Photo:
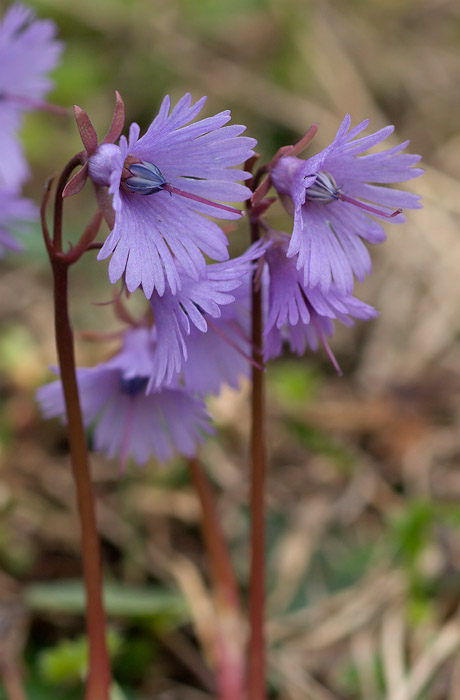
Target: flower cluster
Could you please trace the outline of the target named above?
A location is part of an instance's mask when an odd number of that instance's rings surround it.
[[[227,235],[209,216],[236,220],[243,212],[225,203],[250,198],[251,190],[235,181],[247,179],[251,174],[235,168],[252,156],[255,140],[241,135],[246,127],[228,124],[230,111],[191,123],[203,107],[205,97],[193,104],[188,93],[171,109],[169,97],[165,98],[153,123],[142,138],[137,123],[130,126],[128,140],[122,135],[118,145],[108,141],[87,140],[85,129],[80,128],[88,157],[76,180],[89,176],[100,195],[102,190],[111,195],[112,209],[106,214],[112,229],[98,256],[100,260],[110,256],[109,277],[112,284],[122,278],[129,293],[141,287],[149,303],[144,327],[125,331],[121,353],[99,367],[78,369],[78,380],[86,424],[96,421],[95,447],[110,456],[119,455],[123,466],[128,456],[141,465],[150,454],[163,461],[171,456],[173,445],[180,453],[191,457],[204,431],[210,432],[202,397],[219,392],[224,381],[236,387],[240,376],[248,372],[250,344],[248,338],[250,275],[255,261],[267,247],[260,243],[250,247],[243,255],[229,260]],[[47,417],[65,415],[60,381],[39,391],[39,400]],[[80,109],[77,119],[89,121]],[[211,264],[206,257],[219,261]]]
[[[43,106],[42,100],[53,85],[47,75],[57,64],[62,48],[60,42],[55,40],[56,28],[53,22],[46,20],[37,20],[31,10],[17,3],[9,8],[0,22],[0,148],[2,155],[0,162],[0,258],[7,249],[20,250],[21,246],[12,234],[14,230],[22,228],[23,223],[35,219],[37,215],[36,208],[20,195],[21,188],[29,173],[18,134],[24,112]]]
[[[403,222],[402,208],[418,208],[418,196],[386,186],[418,176],[422,171],[414,167],[420,157],[402,153],[407,143],[367,156],[363,153],[389,136],[393,127],[357,139],[367,121],[350,130],[350,118],[346,116],[331,146],[305,161],[296,157],[296,147],[282,150],[267,167],[268,177],[252,200],[251,217],[264,232],[262,239],[237,258],[229,259],[227,235],[210,217],[233,221],[243,213],[228,203],[250,199],[251,191],[237,180],[247,180],[251,174],[236,168],[252,157],[255,140],[241,135],[246,127],[227,124],[231,114],[227,111],[195,122],[206,98],[193,103],[188,93],[171,109],[169,96],[163,100],[158,115],[142,137],[138,124],[131,124],[128,138],[120,136],[125,114],[119,95],[111,128],[101,144],[86,113],[76,107],[76,118],[85,149],[81,168],[64,190],[65,197],[78,192],[88,176],[95,187],[98,203],[111,229],[97,256],[100,261],[110,258],[108,270],[111,283],[121,280],[128,293],[141,288],[148,302],[145,318],[124,332],[122,349],[110,360],[94,368],[78,369],[78,380],[86,425],[95,423],[95,447],[111,457],[119,455],[123,469],[128,457],[143,465],[150,454],[164,461],[176,450],[190,457],[210,427],[202,398],[219,392],[223,381],[236,388],[240,375],[248,373],[252,347],[249,339],[250,299],[254,269],[265,294],[264,360],[280,356],[285,340],[298,355],[322,345],[339,373],[339,367],[328,344],[335,320],[351,326],[355,319],[367,320],[377,316],[375,309],[353,297],[354,279],[363,280],[372,268],[365,242],[378,243],[385,237],[380,221]],[[263,217],[274,198],[264,199],[271,184],[294,221],[292,235],[273,230]],[[65,416],[60,381],[39,391],[39,399],[46,416]]]
[[[387,186],[392,183],[399,183],[420,176],[423,171],[415,166],[421,156],[402,153],[408,142],[372,154],[360,155],[392,135],[393,127],[389,126],[367,136],[356,138],[368,125],[367,119],[350,130],[351,121],[348,114],[340,126],[332,143],[321,152],[305,161],[288,152],[275,158],[270,169],[270,181],[294,222],[291,237],[267,229],[266,236],[274,243],[267,256],[269,309],[265,331],[266,341],[265,354],[268,359],[280,355],[283,339],[287,340],[292,350],[301,355],[307,346],[316,351],[319,342],[325,347],[336,369],[341,372],[325,339],[332,334],[334,318],[350,326],[351,317],[366,320],[376,315],[376,310],[353,297],[354,277],[361,281],[371,272],[371,258],[364,243],[380,243],[386,238],[381,222],[404,223],[403,209],[420,208],[419,196]]]

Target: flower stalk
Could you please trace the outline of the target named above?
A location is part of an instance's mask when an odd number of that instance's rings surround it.
[[[242,700],[244,696],[244,661],[241,607],[238,586],[227,545],[219,522],[213,493],[204,471],[197,458],[195,458],[188,461],[190,476],[200,502],[202,514],[202,530],[209,561],[217,617],[216,630],[216,655],[218,696],[219,700]]]
[[[266,465],[265,435],[264,364],[262,349],[262,292],[257,273],[254,270],[252,290],[252,380],[250,458],[251,463],[250,488],[250,506],[251,520],[250,553],[249,610],[249,623],[250,627],[247,682],[248,700],[265,700],[266,696],[265,604],[265,508],[264,504]],[[250,203],[248,205],[252,244],[258,241],[260,237],[259,221]],[[253,179],[253,191],[257,188],[257,173]]]
[[[51,241],[46,224],[45,211],[49,196],[49,187],[45,193],[42,208],[42,218],[43,232],[52,267],[54,286],[54,314],[57,351],[67,416],[72,468],[76,490],[77,504],[81,530],[83,569],[86,598],[86,619],[89,647],[89,668],[85,696],[85,700],[109,700],[111,676],[106,640],[106,622],[103,604],[103,591],[100,546],[96,523],[95,500],[90,474],[88,453],[80,406],[76,376],[73,333],[68,312],[68,268],[75,260],[71,250],[68,257],[62,251],[62,192],[73,169],[82,161],[76,155],[64,169],[58,183],[55,199],[54,235]]]

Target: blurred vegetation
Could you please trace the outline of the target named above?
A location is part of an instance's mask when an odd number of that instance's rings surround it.
[[[404,230],[389,230],[389,243],[374,252],[375,274],[357,293],[379,308],[382,317],[363,328],[339,330],[333,344],[346,376],[337,379],[323,354],[277,361],[267,372],[270,457],[268,492],[270,680],[273,698],[285,700],[457,700],[460,681],[458,605],[460,601],[460,275],[459,199],[460,145],[458,77],[460,73],[460,6],[450,0],[231,0],[78,0],[38,0],[29,3],[40,16],[54,18],[66,47],[51,101],[85,108],[102,136],[110,123],[116,88],[125,100],[128,121],[147,127],[166,92],[175,100],[189,90],[195,99],[207,94],[206,115],[231,107],[235,123],[245,123],[266,159],[280,146],[296,141],[312,123],[320,122],[315,150],[329,143],[346,111],[355,122],[370,117],[372,129],[394,122],[399,139],[411,138],[411,151],[422,152],[427,173],[413,188],[425,197],[425,211],[410,213]],[[79,541],[64,428],[56,423],[43,424],[34,405],[34,392],[55,360],[49,274],[38,228],[24,238],[28,251],[0,262],[0,630],[0,663],[25,656],[25,677],[30,700],[79,698],[86,660],[80,577]],[[95,455],[94,465],[117,684],[113,697],[199,700],[213,696],[209,660],[203,652],[212,617],[209,577],[199,531],[199,506],[180,459],[164,469],[152,464],[119,480],[116,466]],[[244,592],[247,579],[247,385],[238,393],[227,391],[210,405],[221,434],[203,450],[203,460],[218,495],[221,516]],[[45,180],[81,148],[73,120],[44,114],[29,114],[22,133],[33,174],[26,193],[38,202]],[[72,309],[76,330],[114,328],[117,324],[108,309],[91,303],[111,298],[105,266],[89,256],[72,281]],[[89,186],[75,202],[68,201],[67,238],[74,239],[95,208]],[[112,346],[78,342],[79,362],[93,364]],[[244,224],[231,237],[236,251],[246,244]],[[288,226],[281,208],[274,210],[275,226]]]

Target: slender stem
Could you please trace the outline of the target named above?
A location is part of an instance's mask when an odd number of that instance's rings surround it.
[[[73,171],[79,164],[83,164],[84,160],[84,152],[82,151],[74,156],[65,166],[59,178],[55,195],[54,218],[54,226],[53,241],[55,253],[62,253],[62,234],[63,199],[62,194],[70,176]]]
[[[250,628],[248,678],[248,700],[266,700],[266,658],[264,620],[265,616],[265,522],[264,499],[266,465],[265,442],[264,370],[262,347],[262,291],[260,285],[256,284],[256,272],[254,272],[252,298],[252,343],[253,349],[250,452],[251,456],[251,490],[250,501],[251,523],[250,548],[249,616]],[[251,243],[256,242],[260,237],[258,221],[252,217],[250,211],[251,231]]]
[[[109,700],[111,676],[106,639],[106,624],[102,593],[103,589],[100,547],[96,524],[95,501],[90,474],[88,454],[77,385],[73,336],[68,309],[68,272],[71,261],[62,253],[62,220],[63,208],[62,193],[73,169],[81,162],[82,154],[76,154],[65,167],[59,179],[55,197],[53,242],[47,234],[46,206],[49,196],[49,187],[45,192],[42,208],[43,232],[52,267],[54,286],[54,304],[56,343],[67,416],[72,468],[76,488],[77,504],[81,528],[83,571],[86,596],[86,620],[89,648],[89,669],[84,700]]]
[[[238,586],[228,549],[220,524],[215,505],[215,499],[205,473],[197,459],[189,459],[188,463],[189,471],[202,508],[202,530],[209,561],[217,614],[217,641],[218,691],[218,700],[242,700],[244,685],[244,663],[242,639],[242,619]]]
[[[238,586],[233,567],[216,510],[215,499],[205,473],[198,460],[194,458],[188,460],[188,466],[191,478],[201,504],[202,512],[202,522],[203,534],[209,558],[214,587],[218,592],[219,597],[230,607],[239,609],[240,605]]]
[[[89,672],[86,689],[85,700],[108,700],[111,679],[106,640],[106,623],[102,597],[102,579],[100,547],[96,524],[94,496],[90,475],[87,448],[79,400],[75,368],[73,336],[68,313],[68,265],[60,259],[54,259],[52,263],[54,280],[55,320],[56,340],[61,378],[66,406],[72,466],[77,495],[77,502],[81,528],[83,569],[86,595],[86,617],[89,645]]]
[[[42,199],[40,210],[40,215],[42,231],[43,236],[46,249],[49,257],[51,258],[53,254],[53,244],[49,232],[46,215],[48,205],[51,193],[51,189],[54,181],[54,177],[50,177],[46,182]]]
[[[77,244],[71,250],[67,252],[65,258],[68,265],[76,263],[82,255],[94,245],[93,242],[98,233],[103,220],[103,216],[99,209],[98,209],[90,221]],[[101,247],[102,244],[96,243],[97,248]]]

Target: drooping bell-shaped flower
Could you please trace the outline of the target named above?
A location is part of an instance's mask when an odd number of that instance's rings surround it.
[[[352,293],[355,275],[361,282],[371,270],[370,256],[363,242],[376,243],[385,240],[385,232],[380,222],[384,220],[394,223],[404,223],[402,209],[420,208],[419,197],[414,194],[387,186],[409,180],[422,174],[422,170],[413,166],[420,160],[420,156],[402,153],[409,141],[376,153],[361,155],[370,148],[384,141],[394,131],[391,125],[369,136],[356,138],[368,125],[367,119],[349,131],[351,121],[348,114],[343,121],[332,143],[320,153],[306,160],[290,156],[280,157],[274,164],[271,171],[271,181],[295,220],[287,255],[295,259],[297,268],[303,271],[304,286],[319,287],[326,293],[332,285],[339,292]]]
[[[155,292],[151,297],[150,302],[154,317],[153,333],[156,340],[155,365],[149,388],[170,383],[181,371],[188,357],[188,348],[189,340],[196,342],[196,334],[191,335],[194,327],[198,332],[206,334],[211,329],[215,336],[219,334],[219,326],[214,326],[214,321],[221,317],[223,309],[236,301],[236,293],[253,265],[253,261],[263,254],[265,246],[258,243],[249,248],[243,255],[224,262],[207,265],[200,279],[191,278],[185,271],[181,271],[181,288],[174,295],[169,289],[161,296]],[[220,328],[220,335],[224,335],[224,329]],[[231,340],[228,345],[236,344]],[[201,394],[207,393],[203,388]],[[237,347],[242,350],[239,342]]]
[[[234,389],[238,389],[241,378],[249,375],[251,362],[250,321],[250,299],[251,287],[250,273],[243,280],[243,284],[231,292],[235,299],[232,303],[222,306],[220,316],[216,318],[206,317],[207,328],[204,332],[191,323],[189,333],[185,338],[186,358],[181,365],[180,375],[183,385],[190,391],[200,396],[217,395],[221,392],[223,385],[227,385]]]
[[[141,138],[138,124],[131,124],[128,139],[121,137],[119,146],[109,143],[101,144],[88,158],[88,175],[97,185],[109,187],[115,216],[114,225],[98,256],[101,260],[110,257],[109,277],[112,284],[124,276],[127,288],[131,292],[141,286],[148,299],[155,292],[161,296],[169,289],[174,295],[181,286],[180,270],[193,279],[199,280],[205,269],[204,254],[215,260],[222,261],[228,258],[227,239],[220,227],[208,218],[235,219],[242,213],[224,202],[244,201],[251,195],[249,189],[236,182],[251,177],[248,173],[234,168],[251,157],[256,140],[240,135],[246,128],[240,125],[225,126],[230,119],[229,110],[190,124],[202,109],[206,97],[192,105],[190,94],[186,94],[170,112],[170,97],[164,98],[158,115]]]
[[[83,417],[85,426],[94,425],[94,447],[110,458],[119,458],[122,471],[128,458],[132,458],[136,464],[143,466],[152,455],[162,462],[167,461],[176,452],[189,457],[195,454],[198,444],[203,441],[205,434],[212,431],[204,403],[179,386],[161,389],[146,396],[146,387],[153,370],[154,350],[149,331],[143,327],[125,332],[123,349],[108,361],[93,368],[78,368],[77,375]],[[65,408],[61,382],[59,380],[38,389],[37,396],[44,416],[48,418],[57,417],[65,418]]]
[[[297,269],[295,259],[287,257],[289,238],[286,234],[272,231],[272,244],[266,253],[269,275],[264,279],[268,288],[268,297],[266,305],[266,319],[264,331],[264,355],[266,360],[279,356],[282,351],[283,341],[287,341],[292,351],[302,356],[308,346],[312,350],[316,351],[321,343],[324,347],[334,366],[340,374],[340,369],[328,345],[327,338],[333,335],[334,327],[333,321],[337,320],[348,326],[354,325],[353,319],[368,320],[379,314],[373,307],[338,289],[336,285],[331,284],[327,292],[323,291],[319,285],[312,288],[305,285],[303,271]]]

